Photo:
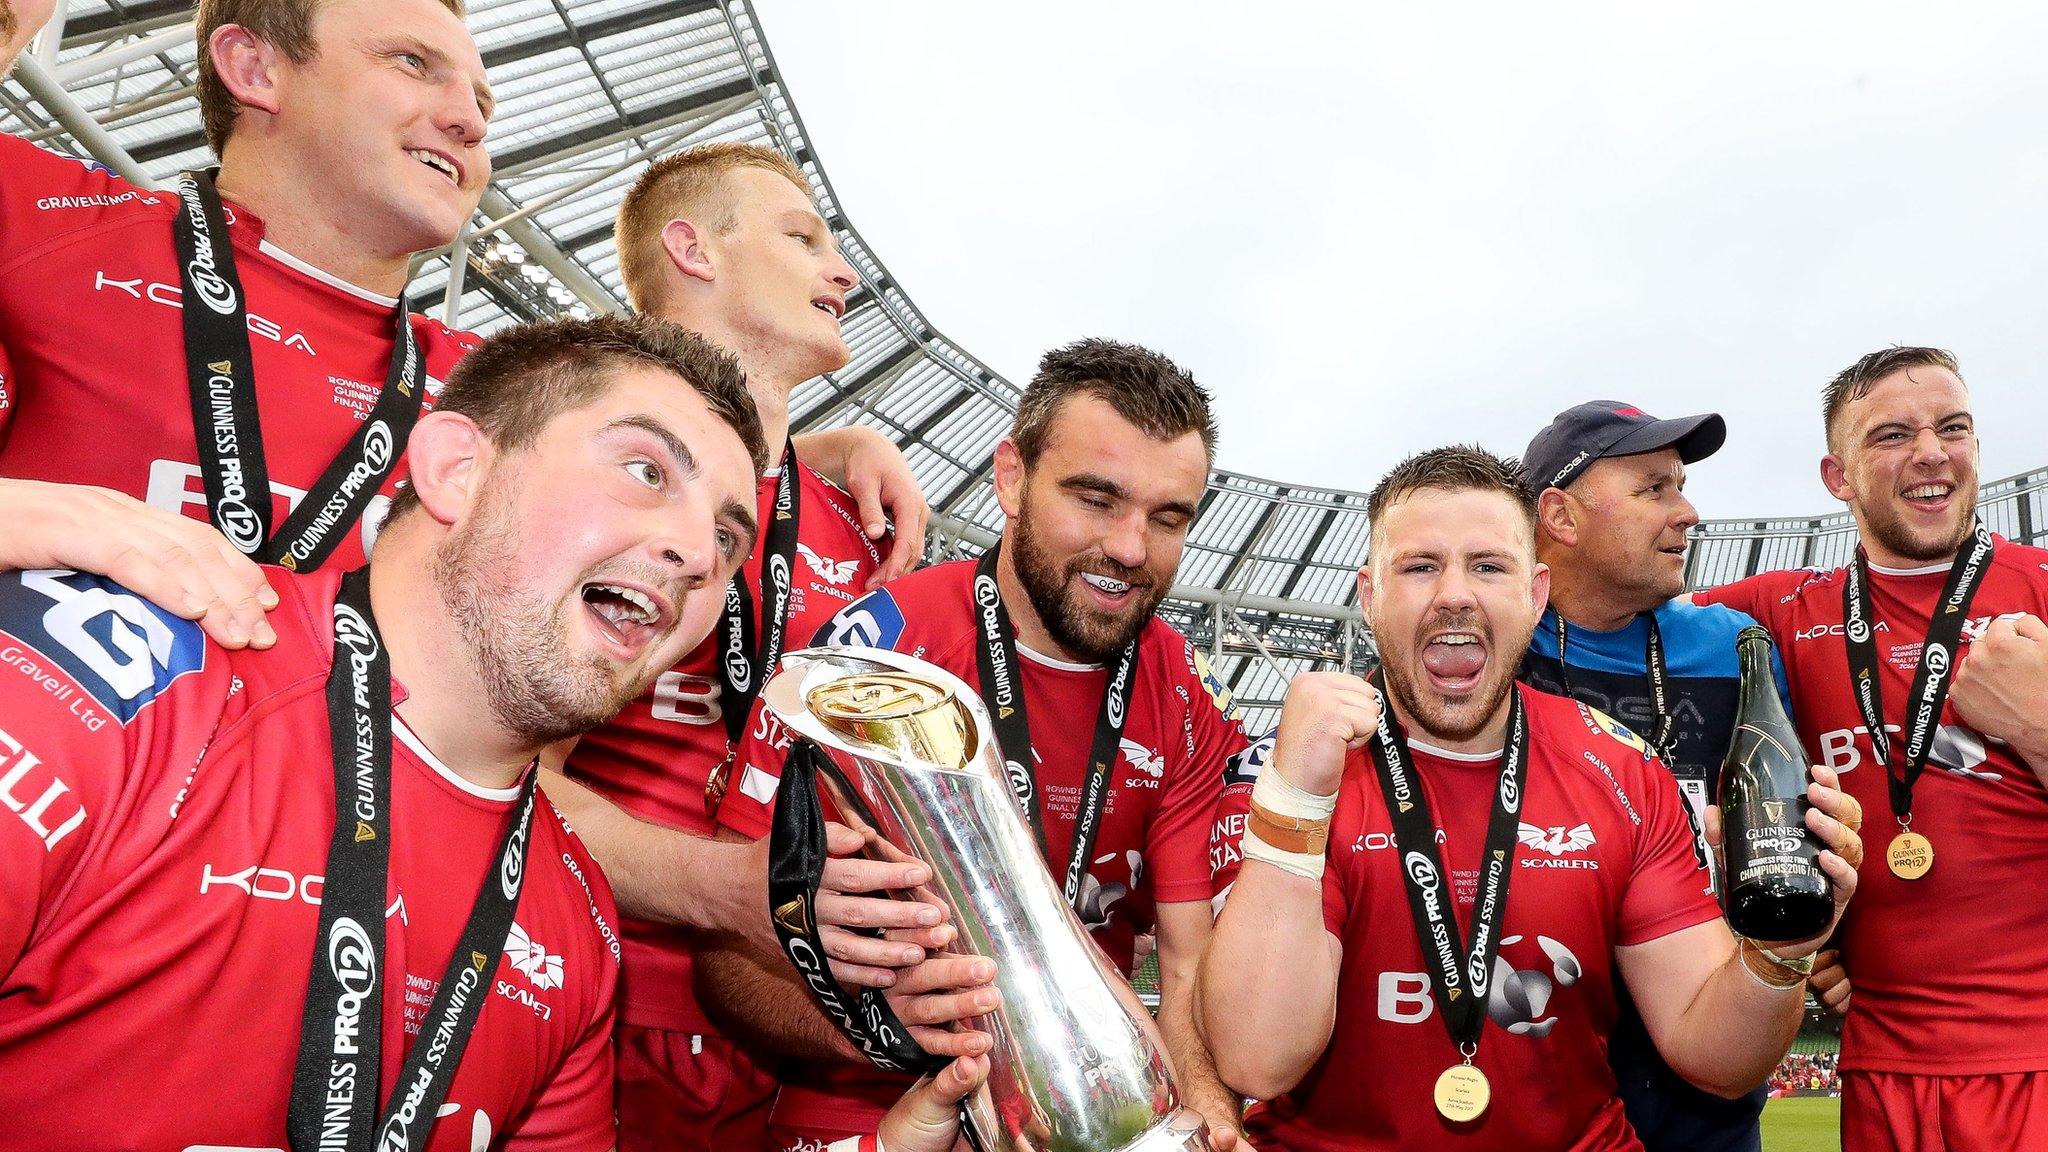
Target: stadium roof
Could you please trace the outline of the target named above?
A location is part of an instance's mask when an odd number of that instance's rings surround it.
[[[742,140],[776,146],[802,166],[844,251],[862,277],[841,327],[854,354],[846,368],[800,386],[791,403],[795,430],[859,423],[880,429],[903,446],[947,532],[934,552],[978,552],[1002,525],[987,474],[992,449],[1007,429],[1018,388],[940,332],[850,222],[789,97],[753,6],[740,0],[473,0],[469,19],[499,101],[490,136],[495,175],[471,229],[450,248],[419,261],[409,294],[416,308],[478,332],[557,312],[610,310],[625,301],[610,231],[618,200],[650,158],[711,140]],[[1212,478],[1166,614],[1208,650],[1221,676],[1256,713],[1265,714],[1296,670],[1364,659],[1370,651],[1357,620],[1354,574],[1366,551],[1364,496],[1218,471]],[[62,45],[30,59],[0,91],[0,129],[103,162],[140,182],[163,185],[181,169],[211,163],[198,123],[190,0],[68,0],[44,38]],[[1769,554],[1821,559],[1812,540],[1840,539],[1840,526],[1817,520],[1708,526],[1729,548],[1695,550],[1694,572],[1714,583],[1750,571]],[[2012,480],[2016,535],[2034,538],[2041,474]]]

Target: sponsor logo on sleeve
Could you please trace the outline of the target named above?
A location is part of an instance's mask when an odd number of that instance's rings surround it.
[[[0,629],[19,642],[13,646],[0,639],[0,657],[15,665],[31,657],[42,672],[58,671],[124,726],[177,679],[204,666],[205,639],[198,625],[167,613],[100,577],[59,570],[36,570],[0,574]]]
[[[818,640],[818,644],[895,648],[905,629],[907,620],[891,591],[883,588],[842,609],[828,622]]]

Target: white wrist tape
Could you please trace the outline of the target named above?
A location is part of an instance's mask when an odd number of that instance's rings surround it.
[[[1254,781],[1252,800],[1276,815],[1311,821],[1327,820],[1333,815],[1337,802],[1337,794],[1321,795],[1301,790],[1285,778],[1275,765],[1268,764]]]
[[[1326,855],[1291,852],[1274,847],[1263,840],[1253,830],[1247,829],[1241,839],[1240,852],[1248,860],[1260,860],[1290,873],[1320,882],[1325,870]]]

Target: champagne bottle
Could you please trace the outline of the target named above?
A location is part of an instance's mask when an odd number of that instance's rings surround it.
[[[1723,819],[1726,870],[1723,885],[1723,908],[1730,927],[1740,935],[1762,941],[1806,940],[1826,928],[1834,908],[1831,883],[1816,861],[1825,844],[1805,826],[1810,769],[1798,737],[1780,701],[1771,667],[1772,642],[1764,628],[1748,627],[1737,638],[1740,672],[1734,735],[1720,774],[1717,800]]]

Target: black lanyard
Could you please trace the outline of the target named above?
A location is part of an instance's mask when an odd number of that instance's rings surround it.
[[[188,382],[201,474],[213,523],[239,551],[250,557],[300,571],[316,569],[345,538],[400,459],[424,401],[422,357],[401,297],[395,313],[397,333],[386,382],[368,417],[272,537],[272,496],[258,411],[245,299],[211,169],[183,172],[177,185],[182,209],[174,215],[174,236],[181,265],[182,318]]]
[[[770,521],[762,544],[762,583],[767,600],[760,617],[764,637],[757,649],[752,593],[743,574],[736,574],[726,589],[725,609],[719,632],[722,707],[730,751],[742,742],[751,708],[768,670],[774,668],[784,651],[800,522],[800,487],[795,451],[792,444],[785,448]]]
[[[517,815],[506,831],[432,1002],[423,1030],[399,1071],[380,1118],[374,1110],[381,1063],[382,990],[390,974],[384,971],[391,790],[391,691],[389,663],[372,616],[367,567],[345,575],[333,611],[335,646],[327,693],[337,807],[288,1117],[289,1145],[296,1152],[402,1152],[425,1147],[487,995],[492,972],[503,951],[522,885],[538,772],[530,766],[520,793]]]
[[[1656,729],[1648,743],[1653,754],[1668,767],[1671,763],[1669,743],[1675,721],[1675,714],[1668,706],[1668,674],[1659,626],[1653,612],[1645,614],[1648,626],[1645,659],[1646,676],[1656,719]],[[1568,627],[1565,618],[1553,608],[1560,670],[1560,680],[1566,696],[1572,695],[1567,657]]]
[[[1378,731],[1368,745],[1387,807],[1412,915],[1438,1005],[1451,1038],[1470,1064],[1484,1023],[1492,968],[1505,915],[1518,839],[1519,815],[1529,759],[1526,719],[1519,686],[1513,684],[1506,746],[1485,839],[1481,881],[1467,945],[1460,946],[1450,873],[1445,870],[1435,839],[1438,829],[1403,736],[1388,706],[1382,709]],[[1374,672],[1373,685],[1386,698],[1383,673]]]
[[[1866,559],[1860,547],[1846,570],[1844,586],[1844,634],[1853,692],[1877,757],[1887,770],[1891,808],[1902,823],[1910,822],[1913,788],[1926,763],[1949,690],[1958,647],[1971,604],[1988,571],[1995,547],[1991,532],[1978,521],[1969,546],[1956,555],[1931,618],[1909,694],[1905,718],[1905,754],[1901,762],[1894,760],[1890,738],[1884,727],[1879,662],[1873,631],[1876,622],[1869,595]]]
[[[972,585],[981,641],[977,654],[980,693],[991,714],[1013,792],[1036,833],[1043,853],[1051,860],[1042,807],[1031,766],[1032,746],[1014,627],[1002,602],[996,571],[1000,541],[979,560]],[[1078,901],[1106,804],[1112,767],[1118,752],[1138,663],[1140,638],[1134,638],[1118,657],[1109,678],[1091,746],[1090,763],[1063,885],[1064,896],[1071,905]]]

